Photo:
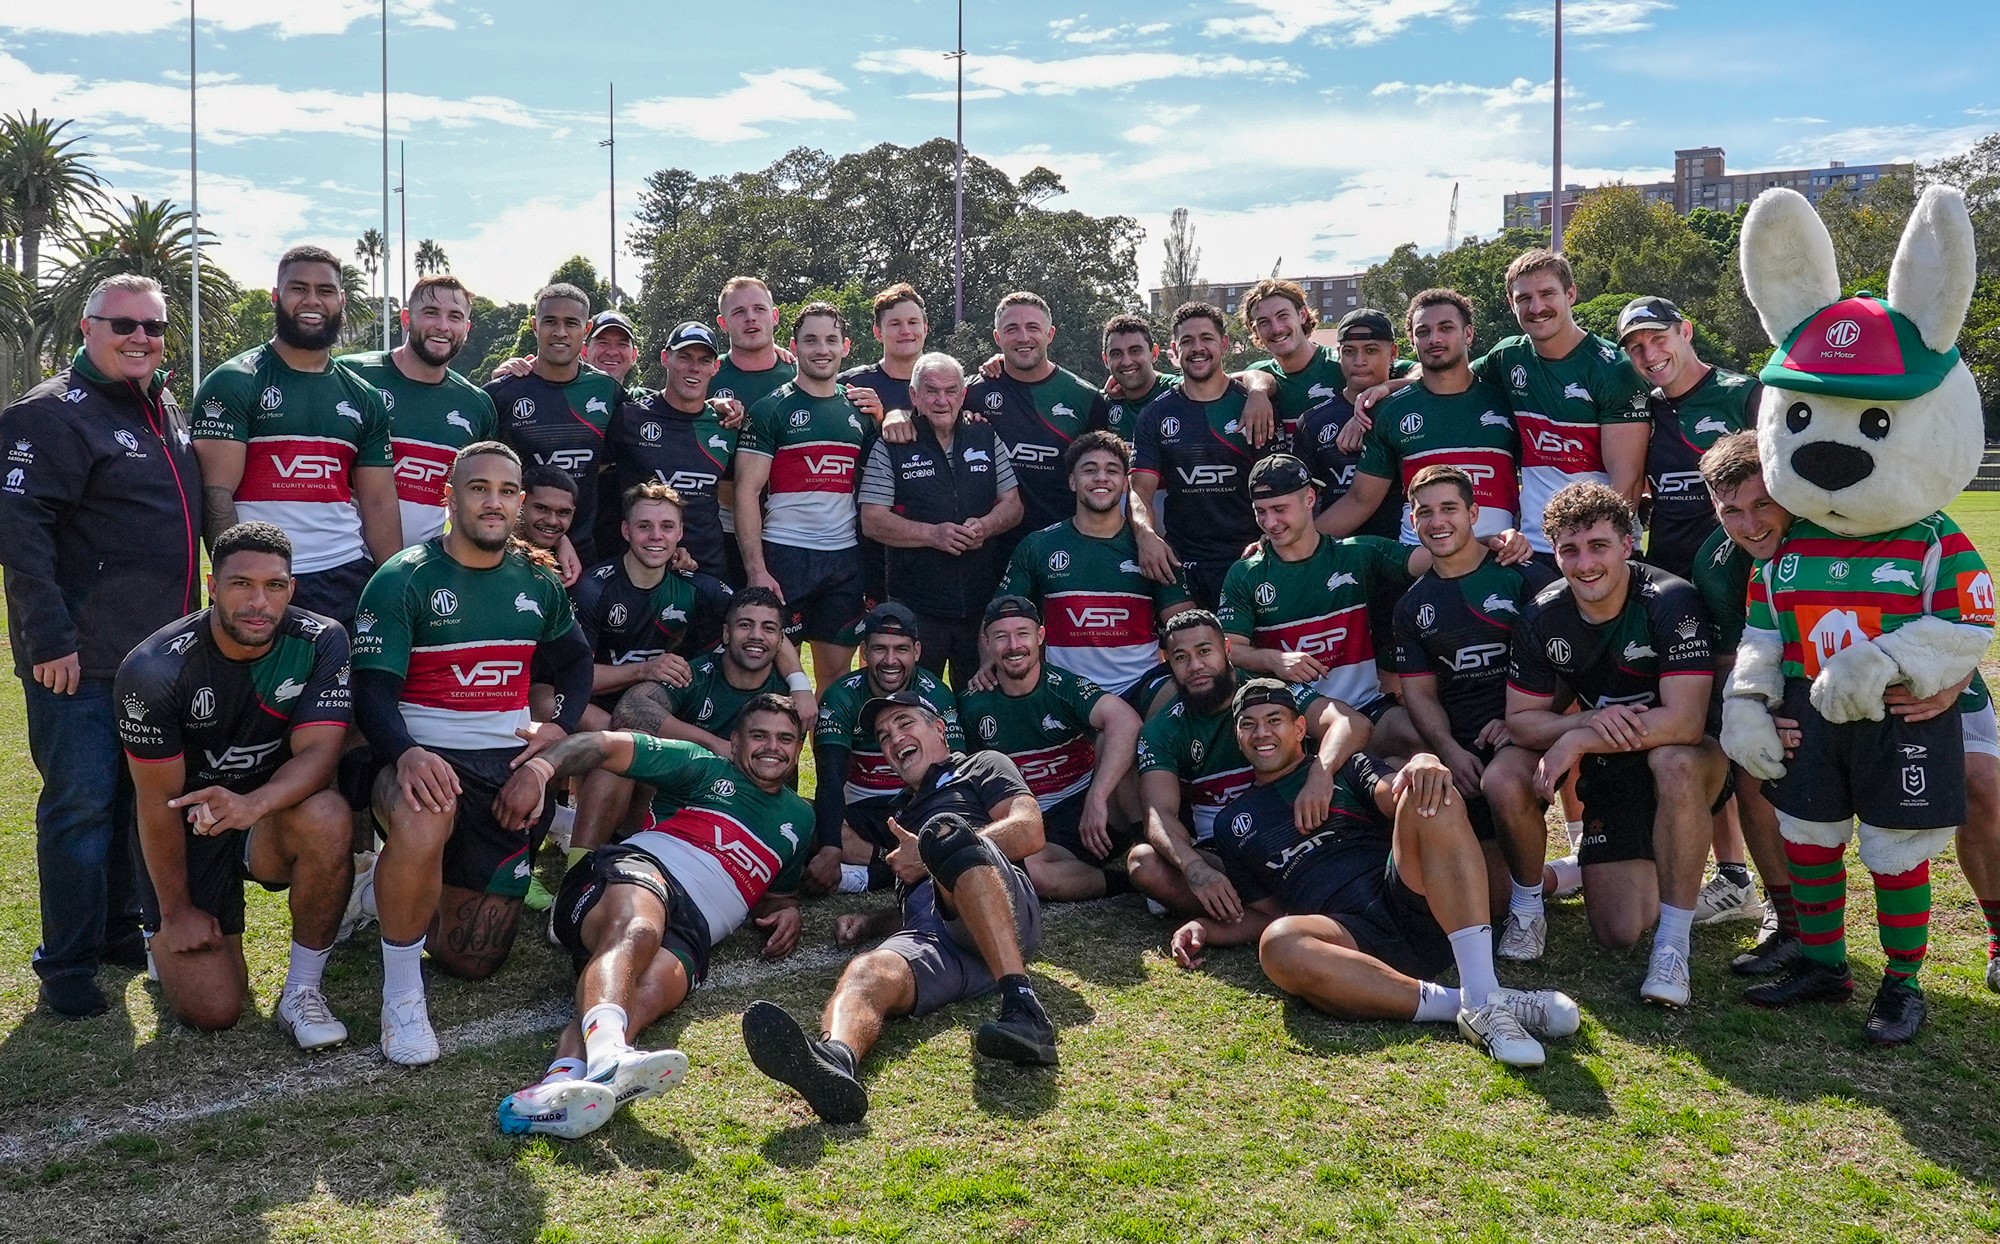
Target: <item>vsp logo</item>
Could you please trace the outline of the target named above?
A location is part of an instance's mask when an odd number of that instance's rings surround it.
[[[1038,781],[1046,781],[1061,775],[1063,765],[1061,759],[1032,759],[1018,763],[1024,781],[1032,784]]]
[[[467,667],[456,664],[451,665],[452,672],[460,687],[467,688],[503,687],[524,672],[526,666],[519,660],[486,659]]]
[[[1662,494],[1682,494],[1694,492],[1706,488],[1699,472],[1677,471],[1663,473],[1655,482],[1655,491]]]
[[[1489,668],[1503,661],[1508,653],[1508,645],[1499,643],[1480,643],[1458,649],[1452,657],[1451,668],[1457,672],[1468,672]]]
[[[1344,645],[1349,633],[1347,627],[1338,627],[1317,635],[1307,636],[1302,639],[1295,650],[1302,653],[1315,656],[1336,652]]]
[[[677,469],[670,477],[665,472],[656,470],[655,474],[661,483],[680,491],[705,491],[718,483],[718,479],[716,475]]]
[[[1052,461],[1060,456],[1060,451],[1054,446],[1031,444],[1023,444],[1009,447],[1009,453],[1014,462],[1031,465],[1037,465]]]
[[[571,472],[590,466],[594,456],[593,451],[582,449],[564,449],[536,455],[537,461],[544,465],[554,466]]]
[[[404,457],[395,463],[395,476],[419,484],[431,483],[447,475],[450,469],[449,464],[412,457]]]
[[[1544,455],[1554,456],[1581,453],[1585,447],[1583,442],[1574,438],[1564,436],[1551,429],[1537,429],[1530,433],[1528,440]]]
[[[302,454],[289,459],[275,458],[274,463],[280,475],[285,479],[318,480],[335,478],[341,471],[341,460],[330,455]]]
[[[1468,463],[1459,466],[1475,486],[1489,483],[1496,477],[1496,471],[1494,467],[1488,464]]]
[[[1106,606],[1089,606],[1081,609],[1067,608],[1073,626],[1080,630],[1114,629],[1130,618],[1132,612],[1128,609]]]
[[[848,476],[854,474],[855,464],[854,459],[838,454],[826,454],[818,456],[806,455],[804,460],[809,472],[821,476]]]
[[[247,772],[255,769],[282,745],[282,739],[254,745],[233,745],[220,753],[204,749],[211,770],[221,772]]]
[[[1202,465],[1191,468],[1183,467],[1177,470],[1184,484],[1190,487],[1212,487],[1229,485],[1237,473],[1237,467],[1225,465]]]

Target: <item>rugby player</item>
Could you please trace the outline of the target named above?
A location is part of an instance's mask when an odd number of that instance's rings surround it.
[[[1304,832],[1295,824],[1294,799],[1307,778],[1306,723],[1285,683],[1259,677],[1237,688],[1231,708],[1235,738],[1253,771],[1252,784],[1222,808],[1214,843],[1229,877],[1245,901],[1241,917],[1225,922],[1199,916],[1178,928],[1170,944],[1177,963],[1188,970],[1201,966],[1210,947],[1257,943],[1260,964],[1274,984],[1320,1010],[1344,1019],[1455,1022],[1463,1035],[1503,1065],[1541,1067],[1546,1053],[1534,1034],[1557,1037],[1574,1034],[1581,1020],[1575,1001],[1558,992],[1502,989],[1496,976],[1481,854],[1448,768],[1434,756],[1420,752],[1390,778],[1380,777],[1371,758],[1359,752],[1342,767],[1330,815]],[[1460,987],[1441,987],[1433,978],[1455,963]]]
[[[522,483],[523,500],[514,533],[523,543],[556,557],[561,549],[567,547],[567,536],[576,516],[579,490],[575,480],[559,467],[539,466],[525,470]]]
[[[1271,400],[1287,438],[1296,440],[1296,429],[1307,410],[1340,394],[1349,386],[1340,350],[1313,341],[1318,322],[1303,288],[1294,281],[1272,278],[1255,283],[1240,301],[1240,313],[1251,342],[1272,357],[1250,364],[1248,371],[1269,373],[1277,383]],[[1390,365],[1390,378],[1400,377],[1411,369],[1407,360],[1395,359]]]
[[[1147,574],[1140,563],[1135,528],[1128,522],[1126,502],[1133,452],[1129,444],[1109,430],[1082,433],[1064,453],[1068,485],[1075,497],[1070,518],[1031,534],[1016,547],[997,592],[1040,601],[1047,610],[1048,659],[1118,695],[1128,695],[1159,662],[1158,628],[1175,615],[1193,607],[1178,579],[1162,583]]]
[[[788,632],[811,644],[820,692],[851,668],[854,626],[863,612],[855,494],[864,428],[860,414],[834,378],[849,349],[843,313],[831,303],[817,302],[800,309],[791,340],[799,374],[752,407],[737,451],[735,533],[748,584],[774,592],[788,611]]]
[[[1641,999],[1678,1008],[1690,1002],[1689,936],[1710,838],[1710,819],[1724,794],[1729,767],[1712,730],[1713,659],[1704,611],[1693,585],[1631,559],[1637,524],[1628,500],[1607,485],[1581,481],[1559,490],[1547,505],[1542,524],[1553,545],[1565,580],[1546,589],[1525,609],[1511,637],[1506,726],[1516,745],[1542,752],[1534,781],[1540,797],[1550,800],[1573,767],[1587,816],[1579,857],[1586,911],[1599,944],[1623,951],[1657,924]],[[1583,712],[1556,711],[1560,694],[1574,696]]]
[[[605,310],[591,317],[584,326],[583,362],[604,372],[626,388],[629,396],[636,400],[648,396],[647,390],[637,382],[635,370],[638,357],[637,334],[629,318],[617,310]],[[528,375],[532,372],[536,356],[520,356],[505,360],[496,367],[490,379],[495,380]]]
[[[1181,377],[1156,370],[1160,348],[1145,317],[1127,312],[1112,316],[1102,330],[1102,357],[1108,376],[1103,394],[1106,405],[1106,429],[1130,443],[1135,437],[1138,417],[1145,407],[1178,384]]]
[[[481,980],[497,969],[511,949],[528,880],[553,804],[526,809],[501,797],[514,763],[575,728],[589,698],[591,657],[556,574],[509,546],[522,496],[520,458],[510,447],[489,440],[461,450],[450,481],[451,521],[443,537],[398,553],[368,582],[354,626],[355,718],[370,746],[349,802],[370,803],[387,840],[373,874],[385,966],[382,1051],[391,1062],[417,1066],[437,1060],[440,1050],[429,1020],[421,966],[428,936],[433,963],[453,976]],[[555,689],[555,720],[537,726],[529,714],[530,669],[539,663]]]
[[[1400,487],[1392,486],[1384,491],[1372,510],[1362,514],[1350,529],[1337,529],[1323,522],[1330,506],[1346,497],[1359,480],[1360,452],[1342,447],[1341,434],[1353,419],[1356,400],[1362,392],[1389,380],[1397,349],[1393,326],[1385,313],[1369,308],[1359,308],[1344,315],[1336,326],[1339,366],[1344,382],[1341,390],[1309,407],[1300,419],[1292,439],[1293,449],[1323,484],[1318,501],[1323,530],[1335,535],[1363,534],[1395,539],[1402,530],[1403,504]]]
[[[1215,609],[1226,572],[1258,533],[1247,495],[1249,471],[1258,459],[1278,449],[1276,441],[1261,449],[1250,441],[1242,424],[1247,390],[1222,369],[1231,346],[1223,313],[1211,304],[1191,301],[1174,311],[1171,333],[1175,362],[1182,370],[1182,384],[1146,407],[1137,429],[1135,464],[1131,478],[1133,514],[1151,513],[1156,497],[1164,491],[1163,534],[1178,559],[1192,600],[1203,608]]]
[[[1143,725],[1137,755],[1141,798],[1146,817],[1146,839],[1126,855],[1131,885],[1168,911],[1228,923],[1242,916],[1242,902],[1216,856],[1199,845],[1211,839],[1220,807],[1250,784],[1250,768],[1236,742],[1230,708],[1239,681],[1228,657],[1229,641],[1215,615],[1199,609],[1180,612],[1165,624],[1163,639],[1176,697]],[[1319,695],[1310,684],[1285,684],[1319,745],[1294,803],[1295,823],[1303,834],[1324,822],[1332,805],[1335,774],[1370,740],[1369,720],[1348,705]]]
[[[740,431],[749,409],[797,376],[795,364],[777,347],[776,336],[780,313],[767,285],[757,277],[735,276],[725,282],[719,294],[717,324],[729,337],[729,346],[708,386],[708,396],[726,425]],[[718,516],[724,536],[725,580],[734,588],[744,587],[747,581],[736,541],[732,488],[731,495],[720,498]]]
[[[896,843],[886,824],[893,802],[902,789],[901,779],[882,753],[872,732],[861,727],[861,710],[870,702],[908,688],[945,720],[952,749],[963,749],[955,697],[943,680],[921,665],[923,653],[917,616],[907,606],[893,601],[878,604],[861,622],[861,668],[839,679],[828,689],[813,731],[815,771],[826,776],[818,781],[814,798],[816,850],[806,868],[807,893],[852,892],[886,888],[894,882],[882,855]]]
[[[685,1076],[689,1060],[678,1050],[638,1050],[629,1042],[682,1004],[706,976],[713,947],[750,921],[765,933],[762,957],[777,960],[796,950],[801,924],[796,898],[811,811],[793,789],[804,735],[796,709],[782,696],[760,695],[737,717],[733,762],[691,745],[623,732],[573,735],[521,766],[512,781],[544,799],[552,783],[601,770],[647,782],[656,791],[649,825],[622,843],[597,849],[587,867],[570,871],[556,909],[555,928],[577,971],[576,1015],[559,1036],[555,1058],[542,1080],[503,1099],[497,1114],[501,1131],[579,1137],[602,1126],[620,1106],[670,1088]]]
[[[276,890],[287,889],[293,932],[287,978],[273,1018],[304,1051],[339,1044],[348,1036],[320,989],[352,878],[350,813],[331,783],[351,715],[348,635],[338,624],[292,606],[291,542],[269,522],[247,522],[221,533],[212,547],[208,606],[153,633],[123,661],[115,681],[120,733],[137,793],[137,830],[146,865],[143,896],[151,954],[168,1008],[182,1022],[205,1032],[227,1029],[239,1020],[250,987],[242,946],[246,879]]]
[[[495,439],[497,423],[493,403],[485,392],[448,367],[464,347],[472,328],[472,295],[454,276],[439,274],[422,277],[409,291],[408,304],[401,312],[404,340],[392,350],[345,355],[334,362],[376,388],[389,419],[394,472],[404,546],[430,541],[443,533],[447,512],[444,487],[457,451],[474,441]]]
[[[388,417],[377,389],[329,360],[339,338],[345,302],[339,259],[320,247],[298,245],[281,256],[273,292],[274,338],[213,368],[197,393],[193,440],[202,478],[206,535],[211,543],[240,521],[269,521],[294,541],[294,601],[300,608],[351,624],[360,593],[375,568],[404,547]]]
[[[683,500],[683,527],[680,545],[701,573],[726,579],[729,571],[719,511],[731,488],[728,478],[738,440],[738,431],[725,427],[704,396],[719,367],[717,339],[706,325],[689,320],[672,329],[660,354],[667,384],[656,396],[630,399],[608,433],[619,497],[640,483],[653,482],[671,487]]]
[[[969,756],[951,749],[946,721],[908,689],[866,704],[861,718],[907,787],[888,823],[897,845],[887,859],[898,880],[899,909],[836,917],[835,939],[848,947],[885,935],[882,944],[849,962],[825,1010],[821,1038],[812,1038],[783,1008],[769,1001],[754,1001],[743,1015],[745,1045],[759,1071],[798,1090],[822,1121],[853,1124],[865,1116],[869,1099],[857,1071],[890,1018],[927,1015],[951,1003],[999,990],[999,1015],[979,1027],[973,1048],[985,1056],[1024,1065],[1057,1065],[1056,1032],[1026,974],[1026,958],[1037,950],[1041,929],[1040,903],[1019,862],[1043,848],[1041,816],[1036,801],[1011,759],[989,750]]]
[[[1133,842],[1128,828],[1141,817],[1136,781],[1129,780],[1141,727],[1141,717],[1130,705],[1083,677],[1044,660],[1045,633],[1035,604],[1023,596],[1003,595],[993,600],[983,615],[983,639],[997,664],[998,685],[989,691],[963,691],[958,700],[960,727],[982,747],[1003,753],[1014,761],[1042,810],[1045,845],[1022,863],[1039,897],[1049,901],[1080,901],[1129,892],[1129,881],[1118,864]]]

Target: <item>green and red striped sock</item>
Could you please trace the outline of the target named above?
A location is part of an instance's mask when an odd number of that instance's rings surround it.
[[[1824,847],[1785,841],[1784,846],[1803,955],[1832,967],[1845,964],[1847,955],[1844,923],[1846,900],[1845,846]]]
[[[1765,888],[1766,896],[1776,916],[1778,933],[1781,937],[1796,938],[1800,935],[1799,922],[1794,902],[1792,888],[1789,884],[1779,885],[1766,884]]]
[[[1926,957],[1932,902],[1929,862],[1924,861],[1906,872],[1890,875],[1872,873],[1876,896],[1878,929],[1886,959],[1886,975],[1893,978],[1914,979]]]
[[[1988,932],[1988,959],[2000,959],[2000,899],[1980,899],[1980,906]]]

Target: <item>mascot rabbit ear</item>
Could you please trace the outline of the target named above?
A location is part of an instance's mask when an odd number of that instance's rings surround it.
[[[1808,199],[1794,190],[1775,187],[1756,197],[1745,217],[1739,249],[1745,289],[1771,342],[1782,343],[1813,315],[1841,298],[1841,287],[1831,238]],[[1910,245],[1907,233],[1903,245]]]
[[[1924,192],[1907,223],[1889,275],[1888,302],[1911,320],[1929,349],[1944,353],[1955,345],[1971,300],[1976,279],[1976,258],[1973,228],[1961,191],[1953,187],[1933,186]]]

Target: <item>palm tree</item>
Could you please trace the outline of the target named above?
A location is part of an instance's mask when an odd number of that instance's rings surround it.
[[[370,296],[364,271],[350,264],[343,264],[341,271],[343,288],[345,295],[345,307],[342,331],[342,344],[351,347],[363,347],[377,333],[380,305]],[[369,240],[365,235],[361,242],[365,244]]]
[[[94,214],[89,230],[66,245],[67,259],[38,308],[60,353],[74,349],[78,339],[77,327],[90,292],[103,278],[120,274],[144,275],[159,281],[165,289],[169,323],[168,362],[173,370],[186,370],[193,255],[192,217],[169,201],[153,202],[137,197]],[[242,293],[232,278],[210,259],[201,268],[202,326],[206,342],[224,341],[228,333],[231,305]],[[214,235],[203,229],[204,245]]]
[[[433,239],[422,239],[418,244],[414,253],[414,263],[420,276],[449,271],[449,260],[443,247]]]
[[[40,287],[39,261],[42,238],[66,225],[82,208],[100,203],[102,178],[85,163],[83,153],[71,150],[78,139],[61,137],[70,122],[56,122],[33,111],[25,117],[13,112],[0,118],[0,198],[10,235],[18,235],[20,268],[30,287]],[[40,378],[43,337],[39,329],[31,332],[24,352],[23,387],[30,386]]]
[[[361,261],[362,267],[369,277],[371,294],[373,289],[373,279],[379,268],[384,250],[384,237],[378,229],[370,228],[357,240],[354,253],[356,258]]]

